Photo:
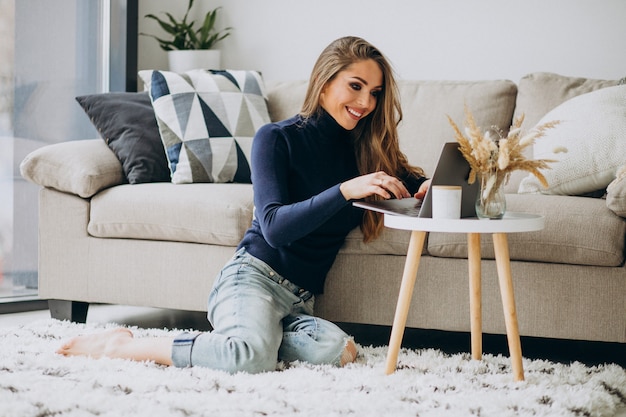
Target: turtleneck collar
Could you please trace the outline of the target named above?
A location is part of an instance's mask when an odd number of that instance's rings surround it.
[[[322,108],[320,112],[308,119],[305,119],[306,122],[314,124],[320,131],[322,138],[327,138],[332,140],[336,140],[340,138],[349,138],[351,131],[343,128],[327,111]]]

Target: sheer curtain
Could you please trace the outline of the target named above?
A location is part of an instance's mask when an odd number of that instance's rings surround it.
[[[111,91],[136,91],[136,54],[137,0],[0,0],[0,272],[0,303],[37,298],[37,250],[38,187],[25,181],[19,173],[19,164],[28,153],[42,146],[65,141],[99,137],[97,133],[75,100],[75,96]]]

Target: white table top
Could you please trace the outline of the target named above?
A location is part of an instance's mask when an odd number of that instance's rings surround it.
[[[544,228],[544,217],[539,215],[526,213],[506,212],[503,218],[495,220],[474,218],[452,219],[438,219],[413,217],[385,214],[384,217],[384,225],[390,228],[431,232],[474,233],[507,233],[536,231]]]

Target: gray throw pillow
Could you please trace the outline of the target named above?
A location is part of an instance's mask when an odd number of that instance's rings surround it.
[[[76,99],[109,147],[115,154],[122,164],[124,174],[130,184],[170,181],[170,173],[150,98],[147,92],[134,93],[130,92],[113,92],[80,96]]]

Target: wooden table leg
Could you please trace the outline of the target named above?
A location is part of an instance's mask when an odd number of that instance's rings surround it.
[[[420,231],[412,231],[410,240],[397,304],[392,328],[388,351],[385,371],[388,376],[395,371],[397,365],[397,361],[402,339],[406,325],[407,318],[417,273],[426,235],[426,232]]]
[[[510,265],[510,258],[507,237],[506,233],[494,233],[493,238],[500,289],[504,312],[508,343],[514,379],[516,381],[524,381],[524,376],[521,346],[512,281],[512,277]]]
[[[468,233],[467,237],[468,241],[469,286],[470,294],[470,314],[471,336],[471,353],[473,359],[478,360],[482,359],[482,306],[481,283],[481,249],[480,234],[476,233]]]

